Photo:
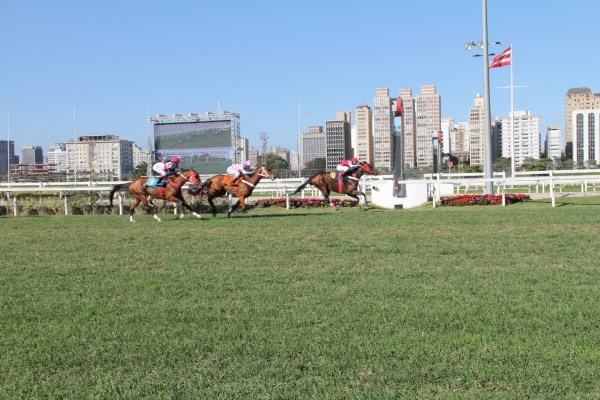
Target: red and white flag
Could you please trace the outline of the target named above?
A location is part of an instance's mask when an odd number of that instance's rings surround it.
[[[493,58],[491,62],[489,67],[490,69],[510,65],[512,49],[512,45],[500,54]]]

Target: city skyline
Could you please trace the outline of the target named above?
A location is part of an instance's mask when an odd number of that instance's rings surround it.
[[[347,1],[343,7],[311,1],[295,4],[233,2],[223,5],[176,1],[165,7],[160,3],[120,2],[57,4],[35,1],[9,4],[0,17],[0,31],[7,40],[5,51],[7,61],[0,82],[0,138],[14,141],[16,150],[28,145],[43,146],[45,154],[50,145],[89,134],[114,134],[146,148],[148,116],[229,111],[240,114],[242,137],[249,139],[251,146],[259,147],[261,131],[269,134],[269,145],[298,150],[298,135],[310,126],[322,126],[339,111],[353,112],[359,104],[371,104],[376,88],[389,87],[390,97],[398,97],[401,89],[409,88],[416,92],[424,85],[435,85],[441,98],[441,116],[460,122],[469,120],[469,111],[476,93],[483,93],[482,61],[463,49],[464,42],[481,40],[481,2],[475,0],[466,6],[442,1],[429,1],[409,5],[385,0],[365,8],[362,2]],[[503,42],[489,50],[498,54],[512,44],[515,84],[528,86],[515,90],[515,110],[526,110],[540,117],[543,134],[551,123],[564,129],[564,96],[570,88],[587,87],[593,92],[600,92],[600,82],[594,68],[600,55],[589,50],[599,37],[593,18],[600,10],[598,2],[578,0],[559,5],[543,2],[488,1],[489,40]],[[510,91],[502,88],[510,84],[509,67],[490,70],[492,117],[508,117],[510,110]],[[347,57],[331,58],[333,48],[347,50]]]

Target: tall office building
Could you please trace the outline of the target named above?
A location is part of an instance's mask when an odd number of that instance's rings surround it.
[[[16,160],[14,152],[14,141],[0,140],[0,174],[8,174],[9,170],[9,164],[15,164],[19,162]]]
[[[336,115],[336,120],[326,121],[325,131],[326,135],[327,156],[326,157],[326,167],[328,171],[334,171],[337,165],[343,160],[352,156],[350,128],[351,116],[351,112],[338,112]]]
[[[241,162],[244,162],[249,159],[249,140],[246,138],[239,137],[237,140],[238,146],[237,152],[240,154],[240,158]]]
[[[546,158],[553,160],[560,160],[562,155],[562,133],[559,125],[555,124],[550,124],[547,128],[545,144],[545,148]]]
[[[51,172],[59,173],[67,171],[67,161],[65,145],[63,144],[57,144],[50,146],[47,155],[49,170]]]
[[[433,165],[433,143],[432,139],[441,129],[441,99],[440,95],[436,93],[436,87],[433,85],[423,85],[421,88],[421,94],[415,97],[416,131],[416,149],[417,167],[427,167]]]
[[[470,141],[469,145],[470,165],[483,165],[484,157],[484,100],[479,93],[477,93],[474,102],[474,106],[469,109],[469,123]]]
[[[133,141],[121,140],[118,136],[110,135],[91,135],[87,136],[80,136],[74,141],[66,142],[67,160],[67,165],[69,172],[77,176],[83,175],[95,180],[95,176],[100,176],[102,180],[107,177],[112,178],[122,179],[123,175],[134,169],[133,162]]]
[[[23,146],[22,151],[21,164],[43,164],[43,151],[41,146]]]
[[[309,162],[317,158],[321,158],[326,159],[327,155],[327,147],[326,136],[322,126],[310,126],[308,132],[301,134],[301,159],[302,167],[306,167]]]
[[[592,164],[596,164],[600,163],[600,108],[595,110],[584,109],[578,110],[573,110],[571,121],[572,119],[571,131],[573,134],[573,161],[575,166],[583,167],[588,162]]]
[[[376,88],[376,96],[373,100],[373,155],[374,167],[391,171],[393,170],[393,152],[394,118],[392,110],[392,102],[390,97],[388,88]]]
[[[445,117],[441,119],[442,143],[442,153],[451,153],[450,149],[451,149],[452,145],[451,141],[453,136],[452,133],[454,129],[454,119],[451,117]]]
[[[148,151],[139,147],[134,143],[132,149],[132,163],[134,167],[134,168],[144,163],[148,163]]]
[[[511,137],[514,137],[514,146],[515,158],[514,162],[516,166],[520,166],[529,160],[539,160],[540,156],[541,144],[540,119],[535,116],[531,116],[529,111],[515,111],[512,117],[504,118],[502,120],[503,131],[508,133],[508,139],[502,141],[502,157],[508,158],[512,158]],[[511,125],[514,120],[514,127]]]
[[[583,87],[581,88],[573,88],[569,89],[565,97],[565,155],[567,159],[574,159],[573,148],[574,134],[573,125],[573,110],[596,110],[600,109],[600,93],[594,93],[588,88]]]
[[[412,95],[412,89],[400,89],[399,96],[402,102],[403,114],[401,122],[402,125],[404,153],[404,165],[408,168],[415,168],[417,164],[416,157],[416,125],[415,100]]]
[[[258,149],[254,149],[252,146],[248,151],[248,159],[253,163],[251,164],[255,165],[259,164],[260,159],[259,158],[259,153]]]
[[[372,139],[373,135],[372,116],[372,110],[367,104],[360,104],[355,110],[355,136],[353,141],[354,143],[354,156],[358,158],[361,161],[365,161],[373,165],[373,143]]]

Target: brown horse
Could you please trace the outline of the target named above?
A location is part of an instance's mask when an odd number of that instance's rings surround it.
[[[378,171],[372,168],[370,164],[366,162],[361,162],[351,175],[347,177],[347,181],[340,183],[338,178],[333,178],[330,173],[324,171],[318,172],[297,188],[290,196],[302,191],[309,183],[317,188],[323,195],[325,199],[336,212],[337,208],[333,203],[329,197],[331,192],[342,193],[354,198],[359,201],[362,210],[367,210],[366,194],[357,189],[360,178],[364,174],[377,175]]]
[[[204,182],[202,186],[201,195],[206,196],[211,207],[213,216],[216,216],[217,210],[213,202],[213,198],[221,197],[227,193],[239,198],[236,204],[229,208],[227,216],[229,218],[232,212],[241,204],[240,211],[245,211],[246,207],[246,199],[251,196],[255,187],[264,176],[273,180],[277,178],[268,167],[261,165],[250,175],[243,178],[238,186],[231,186],[225,178],[229,176],[225,174],[221,174],[213,176]]]
[[[188,181],[193,184],[200,184],[200,176],[195,170],[191,169],[168,178],[166,187],[161,189],[145,186],[148,177],[140,177],[131,182],[114,186],[109,195],[110,204],[112,207],[114,193],[121,190],[128,189],[135,198],[130,208],[130,221],[135,222],[133,218],[134,211],[141,201],[147,213],[151,213],[151,209],[147,197],[149,196],[154,199],[162,199],[166,202],[174,202],[176,206],[181,205],[191,211],[197,218],[201,218],[201,215],[195,212],[186,202],[183,197],[182,190],[182,186]],[[153,217],[159,222],[162,220],[153,212]],[[183,211],[179,219],[183,218]]]

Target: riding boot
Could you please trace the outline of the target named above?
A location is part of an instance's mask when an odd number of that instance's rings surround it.
[[[239,177],[234,177],[232,180],[231,184],[229,185],[232,186],[238,186],[238,184],[236,182]]]
[[[159,176],[157,181],[156,186],[162,186],[164,179],[165,181],[165,176],[161,176],[163,175]]]

